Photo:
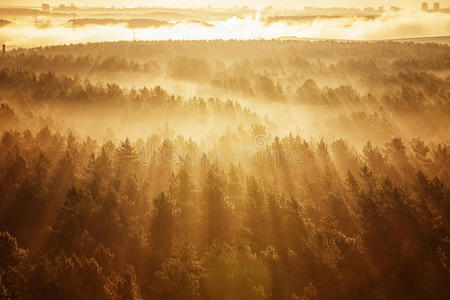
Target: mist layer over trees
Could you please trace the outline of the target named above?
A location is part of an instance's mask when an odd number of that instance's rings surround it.
[[[96,43],[12,51],[0,58],[0,299],[23,299],[446,299],[450,297],[450,223],[450,133],[450,45],[387,42],[273,41],[189,41]]]

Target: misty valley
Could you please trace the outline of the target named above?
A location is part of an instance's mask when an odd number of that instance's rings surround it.
[[[272,40],[118,41],[8,49],[0,58],[0,299],[446,299],[450,299],[450,132],[450,45],[446,43],[416,43],[408,41],[361,41],[307,40],[289,38]]]

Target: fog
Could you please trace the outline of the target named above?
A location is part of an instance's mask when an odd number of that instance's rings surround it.
[[[364,40],[393,39],[438,36],[444,36],[449,34],[450,22],[450,14],[438,13],[430,13],[414,10],[403,10],[399,12],[388,11],[379,16],[373,18],[359,17],[334,17],[322,18],[318,17],[311,20],[280,21],[269,23],[259,15],[242,17],[232,17],[224,21],[216,20],[211,20],[207,22],[181,21],[168,21],[167,25],[163,24],[144,28],[130,28],[127,24],[105,25],[90,25],[78,26],[74,31],[71,23],[59,19],[44,28],[20,20],[15,23],[0,27],[0,42],[6,43],[12,47],[31,47],[61,44],[105,41],[130,40],[134,38],[138,40],[169,40],[256,39],[271,39],[283,37]]]
[[[81,9],[66,7],[49,11],[5,10],[8,22],[0,22],[0,41],[8,46],[0,58],[0,299],[77,299],[86,300],[201,299],[216,300],[449,299],[450,267],[450,73],[449,14],[416,11],[348,10],[330,9],[316,14],[244,9]]]

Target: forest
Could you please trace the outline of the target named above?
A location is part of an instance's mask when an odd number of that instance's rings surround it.
[[[0,299],[441,299],[450,299],[450,45],[433,43],[282,40],[112,42],[65,45],[13,50],[0,57]]]

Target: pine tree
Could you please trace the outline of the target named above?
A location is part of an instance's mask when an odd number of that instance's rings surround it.
[[[224,197],[224,189],[226,182],[223,174],[219,170],[217,166],[210,166],[207,172],[203,196],[205,205],[204,210],[205,220],[206,224],[204,225],[207,229],[206,238],[210,244],[215,238],[225,238],[229,236],[229,230],[230,214],[231,212],[229,206]]]
[[[138,162],[138,158],[133,147],[132,146],[130,141],[127,137],[124,142],[121,142],[120,146],[116,153],[116,176],[120,178],[124,178],[130,173],[136,172]]]
[[[151,233],[150,237],[151,245],[154,248],[158,255],[163,255],[167,253],[170,249],[174,232],[175,220],[176,220],[177,212],[175,208],[175,205],[172,200],[164,193],[163,192],[153,200],[153,208],[151,224]]]
[[[251,239],[257,246],[259,250],[265,248],[267,244],[267,233],[269,225],[266,211],[265,196],[263,190],[261,186],[254,177],[249,177],[247,181],[247,210],[246,221],[252,234]]]
[[[188,235],[184,233],[183,237],[175,239],[174,244],[171,249],[170,255],[166,261],[162,264],[162,269],[156,273],[158,283],[159,297],[163,299],[200,299],[200,281],[205,275],[201,260],[199,259],[196,251],[192,245]]]

